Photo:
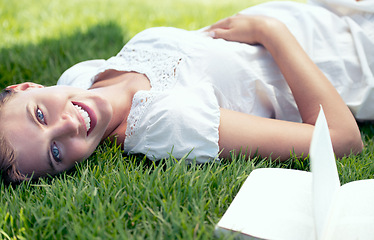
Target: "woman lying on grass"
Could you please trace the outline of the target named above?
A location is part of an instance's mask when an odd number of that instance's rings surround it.
[[[290,152],[300,155],[308,152],[314,125],[321,103],[327,118],[336,155],[340,157],[346,154],[361,152],[363,146],[358,127],[351,110],[359,120],[374,119],[374,110],[369,102],[371,98],[373,58],[373,23],[371,14],[359,12],[351,16],[341,16],[322,7],[288,2],[271,2],[247,9],[237,15],[218,22],[202,31],[188,31],[172,28],[154,28],[141,32],[128,42],[118,55],[107,60],[93,60],[80,63],[67,70],[60,78],[57,86],[46,87],[33,83],[26,83],[10,86],[2,93],[1,119],[1,159],[4,178],[9,181],[16,182],[33,177],[57,174],[69,169],[91,155],[100,142],[107,138],[116,138],[127,153],[141,153],[152,159],[166,158],[171,153],[174,157],[205,162],[218,157],[229,157],[232,150],[246,149],[250,152],[282,160],[290,158]]]

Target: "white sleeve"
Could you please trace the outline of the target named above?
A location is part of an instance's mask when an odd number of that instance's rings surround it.
[[[188,160],[195,160],[199,163],[207,162],[218,157],[219,150],[218,141],[218,130],[220,119],[220,111],[213,89],[210,84],[202,84],[198,87],[194,86],[190,87],[176,87],[169,91],[163,92],[155,98],[140,121],[136,136],[126,137],[124,147],[125,151],[131,153],[141,153],[146,155],[150,160],[157,160],[170,157],[170,154],[178,160],[184,157]]]
[[[354,0],[308,0],[308,3],[313,4],[319,5],[329,9],[330,11],[334,12],[339,15],[348,15],[359,12],[365,12],[374,13],[374,1],[372,0],[358,0],[360,1]]]
[[[98,73],[98,69],[100,69],[106,61],[102,59],[98,59],[96,60],[91,60],[78,63],[74,65],[68,69],[62,74],[57,83],[57,85],[66,85],[81,88],[86,89],[90,88],[93,82],[93,77]]]

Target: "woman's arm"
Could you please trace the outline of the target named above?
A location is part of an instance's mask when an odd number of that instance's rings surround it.
[[[289,158],[291,150],[298,155],[308,152],[314,126],[319,110],[319,105],[322,105],[327,119],[334,148],[335,154],[340,157],[346,154],[361,152],[363,146],[359,130],[355,120],[350,111],[336,90],[324,75],[310,59],[284,24],[274,19],[265,17],[237,15],[218,22],[207,30],[216,38],[221,38],[231,41],[236,41],[251,44],[261,44],[270,52],[286,80],[292,92],[304,123],[296,123],[262,118],[223,109],[221,111],[220,138],[220,146],[224,151],[224,155],[228,156],[228,150],[246,148],[254,153],[258,148],[258,153],[263,156],[272,155],[273,159],[277,157],[284,159]]]

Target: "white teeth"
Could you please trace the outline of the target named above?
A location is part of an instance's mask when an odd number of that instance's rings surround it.
[[[84,120],[86,126],[87,132],[88,132],[91,126],[91,120],[88,113],[81,107],[77,105],[74,105],[74,106],[78,111]]]

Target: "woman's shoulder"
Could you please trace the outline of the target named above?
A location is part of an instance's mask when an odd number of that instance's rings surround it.
[[[183,52],[184,54],[188,53],[190,49],[199,49],[210,45],[212,39],[205,34],[202,29],[198,30],[188,30],[171,27],[153,27],[145,30],[135,35],[126,45],[130,47],[135,46],[142,48],[153,49],[172,52]]]
[[[162,27],[154,27],[148,28],[136,34],[128,43],[132,43],[132,42],[144,37],[151,37],[151,36],[155,38],[160,37],[164,38],[167,37],[174,36],[177,34],[181,34],[190,32],[190,31],[183,29],[172,27],[160,26]]]
[[[65,71],[60,77],[57,83],[57,85],[66,85],[86,89],[90,88],[93,82],[93,77],[97,74],[98,70],[99,69],[105,64],[105,60],[103,59],[97,59],[95,60],[90,60],[78,63],[74,65]]]

